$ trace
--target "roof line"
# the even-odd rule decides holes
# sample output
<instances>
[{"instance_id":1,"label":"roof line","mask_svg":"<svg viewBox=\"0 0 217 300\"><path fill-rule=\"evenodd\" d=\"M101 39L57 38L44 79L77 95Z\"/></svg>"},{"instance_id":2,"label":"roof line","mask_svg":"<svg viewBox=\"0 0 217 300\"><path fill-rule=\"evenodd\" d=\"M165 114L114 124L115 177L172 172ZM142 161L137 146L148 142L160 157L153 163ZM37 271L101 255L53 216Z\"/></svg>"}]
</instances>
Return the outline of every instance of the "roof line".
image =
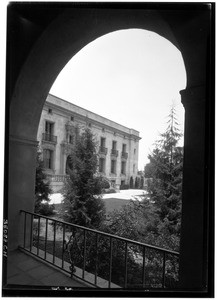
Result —
<instances>
[{"instance_id":1,"label":"roof line","mask_svg":"<svg viewBox=\"0 0 217 300\"><path fill-rule=\"evenodd\" d=\"M139 131L133 128L130 128L114 121L105 117L103 117L103 116L91 111L84 108L68 101L52 94L50 92L49 95L65 102L73 105L79 108L91 113L103 118L109 121L111 121L116 124L124 127L128 129L133 130L139 133L140 133Z\"/></svg>"}]
</instances>

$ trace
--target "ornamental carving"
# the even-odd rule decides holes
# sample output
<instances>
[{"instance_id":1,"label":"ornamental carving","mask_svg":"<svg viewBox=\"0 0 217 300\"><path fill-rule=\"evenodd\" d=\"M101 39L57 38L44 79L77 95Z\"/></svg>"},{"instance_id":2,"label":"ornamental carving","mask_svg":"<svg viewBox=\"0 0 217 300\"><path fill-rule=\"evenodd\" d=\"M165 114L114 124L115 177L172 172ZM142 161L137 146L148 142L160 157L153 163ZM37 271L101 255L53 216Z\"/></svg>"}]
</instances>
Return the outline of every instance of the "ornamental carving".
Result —
<instances>
[{"instance_id":1,"label":"ornamental carving","mask_svg":"<svg viewBox=\"0 0 217 300\"><path fill-rule=\"evenodd\" d=\"M67 142L64 142L61 144L62 148L63 154L69 155L69 153L70 155L73 149L73 145Z\"/></svg>"},{"instance_id":2,"label":"ornamental carving","mask_svg":"<svg viewBox=\"0 0 217 300\"><path fill-rule=\"evenodd\" d=\"M65 124L65 126L67 134L75 134L76 133L76 129L77 129L73 123L69 121Z\"/></svg>"}]
</instances>

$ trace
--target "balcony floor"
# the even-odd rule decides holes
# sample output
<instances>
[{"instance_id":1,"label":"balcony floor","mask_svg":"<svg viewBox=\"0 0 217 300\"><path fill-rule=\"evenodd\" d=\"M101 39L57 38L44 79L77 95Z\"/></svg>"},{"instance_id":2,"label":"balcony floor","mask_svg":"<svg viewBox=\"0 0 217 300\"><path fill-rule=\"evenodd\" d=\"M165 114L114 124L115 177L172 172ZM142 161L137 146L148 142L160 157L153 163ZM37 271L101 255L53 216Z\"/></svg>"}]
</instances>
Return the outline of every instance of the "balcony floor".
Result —
<instances>
[{"instance_id":1,"label":"balcony floor","mask_svg":"<svg viewBox=\"0 0 217 300\"><path fill-rule=\"evenodd\" d=\"M82 288L88 287L88 285L76 279L71 278L64 273L54 267L48 265L48 264L41 261L35 258L31 255L29 255L19 250L8 253L7 268L7 284L17 285L38 286L60 287L58 286Z\"/></svg>"}]
</instances>

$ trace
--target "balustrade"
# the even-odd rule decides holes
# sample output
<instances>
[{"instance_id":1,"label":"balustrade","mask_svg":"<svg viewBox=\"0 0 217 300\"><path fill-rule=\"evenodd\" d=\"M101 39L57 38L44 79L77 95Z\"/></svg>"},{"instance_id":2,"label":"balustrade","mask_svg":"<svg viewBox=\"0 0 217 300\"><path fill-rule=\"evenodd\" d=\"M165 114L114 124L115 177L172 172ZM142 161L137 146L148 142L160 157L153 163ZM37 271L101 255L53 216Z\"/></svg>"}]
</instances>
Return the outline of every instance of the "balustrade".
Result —
<instances>
[{"instance_id":1,"label":"balustrade","mask_svg":"<svg viewBox=\"0 0 217 300\"><path fill-rule=\"evenodd\" d=\"M45 141L52 142L53 143L57 143L57 136L55 136L51 134L47 133L43 133L42 136L42 140Z\"/></svg>"}]
</instances>

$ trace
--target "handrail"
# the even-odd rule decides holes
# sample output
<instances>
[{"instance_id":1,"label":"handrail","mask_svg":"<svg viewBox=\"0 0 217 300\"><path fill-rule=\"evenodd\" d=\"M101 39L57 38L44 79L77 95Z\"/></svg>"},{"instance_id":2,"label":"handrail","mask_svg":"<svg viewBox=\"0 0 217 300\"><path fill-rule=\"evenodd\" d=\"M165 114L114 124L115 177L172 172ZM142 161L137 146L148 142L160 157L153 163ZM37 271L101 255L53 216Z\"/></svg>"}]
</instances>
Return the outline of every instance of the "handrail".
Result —
<instances>
[{"instance_id":1,"label":"handrail","mask_svg":"<svg viewBox=\"0 0 217 300\"><path fill-rule=\"evenodd\" d=\"M116 264L114 259L116 251L119 251L118 241L122 242L122 248L124 260L121 260L120 268L122 268L122 287L128 288L128 273L132 275L132 266L140 269L142 278L140 283L144 289L147 284L147 268L156 268L156 260L158 268L153 273L153 269L150 274L154 274L153 281L155 286L156 278L158 287L166 288L167 265L169 261L169 270L174 263L174 275L177 279L177 266L179 254L178 252L140 242L135 241L122 237L94 229L34 213L29 212L21 209L19 213L24 213L24 240L23 244L20 248L35 255L45 261L64 270L73 276L77 277L98 287L99 278L98 271L101 259L106 260L108 265L108 274L104 270L105 266L99 270L99 274L102 274L104 285L106 281L105 277L107 276L108 289L114 287L114 282L119 285L119 277L114 276L113 268ZM94 280L90 282L86 280L86 274L87 270L93 274ZM106 243L100 245L104 247L99 249L99 238L108 238ZM51 232L52 239L48 238L48 220L52 225ZM95 237L95 242L91 242L90 235L86 234L89 232L93 233ZM89 251L96 251L91 258L92 262L87 257ZM68 242L65 242L66 228L68 228L67 233ZM64 256L67 251L69 260L65 260ZM76 253L83 256L77 259L76 258ZM149 252L149 256L147 250L154 250L154 252ZM67 270L63 267L68 263ZM61 263L55 263L61 258ZM76 232L80 232L78 236L76 238ZM77 268L80 268L79 274L77 272ZM108 258L104 257L107 252ZM92 249L91 243L95 245ZM59 254L56 256L56 249ZM62 246L58 244L60 240ZM133 246L138 246L138 248L133 248ZM57 240L56 233L59 236ZM154 258L155 264L153 265L153 260ZM130 281L131 284L136 281ZM48 240L49 242L49 250L48 247ZM130 267L127 263L130 262ZM81 268L79 264L82 264Z\"/></svg>"},{"instance_id":2,"label":"handrail","mask_svg":"<svg viewBox=\"0 0 217 300\"><path fill-rule=\"evenodd\" d=\"M46 177L52 182L62 182L66 181L69 176L66 174L67 175L57 174L48 174L47 172Z\"/></svg>"},{"instance_id":3,"label":"handrail","mask_svg":"<svg viewBox=\"0 0 217 300\"><path fill-rule=\"evenodd\" d=\"M68 226L73 226L77 228L89 231L100 234L105 235L105 236L117 239L128 242L129 243L135 244L138 246L143 246L150 249L168 253L174 255L179 256L179 252L162 248L157 246L155 246L148 244L136 241L131 240L127 238L125 238L115 235L93 229L83 226L67 222L58 220L53 218L51 218L38 214L29 212L24 210L20 210L20 212L22 212L34 215L42 218L51 220L60 223L64 224Z\"/></svg>"},{"instance_id":4,"label":"handrail","mask_svg":"<svg viewBox=\"0 0 217 300\"><path fill-rule=\"evenodd\" d=\"M45 141L56 143L57 143L57 136L51 134L46 132L45 132L43 133L42 134L42 140Z\"/></svg>"},{"instance_id":5,"label":"handrail","mask_svg":"<svg viewBox=\"0 0 217 300\"><path fill-rule=\"evenodd\" d=\"M105 154L106 155L108 150L109 149L103 146L101 146L99 147L99 151L101 154Z\"/></svg>"},{"instance_id":6,"label":"handrail","mask_svg":"<svg viewBox=\"0 0 217 300\"><path fill-rule=\"evenodd\" d=\"M122 151L121 156L123 158L127 159L128 157L128 153L124 151Z\"/></svg>"}]
</instances>

